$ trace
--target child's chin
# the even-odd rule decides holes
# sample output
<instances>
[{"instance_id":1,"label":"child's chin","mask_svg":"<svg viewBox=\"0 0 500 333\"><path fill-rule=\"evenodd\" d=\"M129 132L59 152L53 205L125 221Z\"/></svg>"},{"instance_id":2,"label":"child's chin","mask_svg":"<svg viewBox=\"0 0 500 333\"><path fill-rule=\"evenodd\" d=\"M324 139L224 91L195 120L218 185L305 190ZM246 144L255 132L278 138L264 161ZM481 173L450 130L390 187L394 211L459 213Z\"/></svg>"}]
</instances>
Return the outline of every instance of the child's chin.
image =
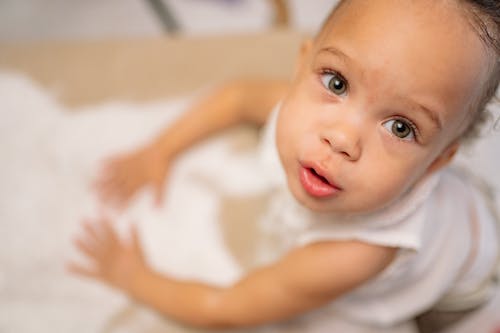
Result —
<instances>
[{"instance_id":1,"label":"child's chin","mask_svg":"<svg viewBox=\"0 0 500 333\"><path fill-rule=\"evenodd\" d=\"M351 216L371 214L385 207L385 204L373 203L370 205L363 205L357 199L354 203L346 198L345 193L334 197L318 198L310 196L307 192L301 189L300 191L292 191L293 195L300 205L308 209L317 213L328 214L342 216Z\"/></svg>"},{"instance_id":2,"label":"child's chin","mask_svg":"<svg viewBox=\"0 0 500 333\"><path fill-rule=\"evenodd\" d=\"M295 199L304 207L315 212L322 213L338 213L343 214L348 213L345 211L339 211L340 206L338 202L340 201L338 197L316 197L309 195L304 189L300 188L295 191L293 190L291 191Z\"/></svg>"}]
</instances>

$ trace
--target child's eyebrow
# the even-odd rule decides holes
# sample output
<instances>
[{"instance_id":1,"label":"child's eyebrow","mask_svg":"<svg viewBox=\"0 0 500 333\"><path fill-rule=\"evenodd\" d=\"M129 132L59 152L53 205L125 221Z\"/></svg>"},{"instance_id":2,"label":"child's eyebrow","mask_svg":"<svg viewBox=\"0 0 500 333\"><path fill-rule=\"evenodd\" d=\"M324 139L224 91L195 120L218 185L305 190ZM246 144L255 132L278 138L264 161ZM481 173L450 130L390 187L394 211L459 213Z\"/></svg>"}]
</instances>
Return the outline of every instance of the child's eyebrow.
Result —
<instances>
[{"instance_id":1,"label":"child's eyebrow","mask_svg":"<svg viewBox=\"0 0 500 333\"><path fill-rule=\"evenodd\" d=\"M334 47L327 47L320 49L318 53L327 52L341 59L342 61L347 63L347 62L351 61L351 58L345 54L345 53L338 49Z\"/></svg>"},{"instance_id":2,"label":"child's eyebrow","mask_svg":"<svg viewBox=\"0 0 500 333\"><path fill-rule=\"evenodd\" d=\"M401 100L403 100L408 104L413 105L414 109L419 110L427 116L436 126L440 131L442 128L442 123L437 113L415 101L409 98L402 96ZM353 63L353 59L345 53L337 48L331 46L320 49L318 53L326 52L338 58L345 63Z\"/></svg>"},{"instance_id":3,"label":"child's eyebrow","mask_svg":"<svg viewBox=\"0 0 500 333\"><path fill-rule=\"evenodd\" d=\"M442 128L442 123L440 118L437 113L426 107L417 102L412 100L413 99L404 98L405 101L415 107L415 109L419 110L427 116L436 126L440 131Z\"/></svg>"}]
</instances>

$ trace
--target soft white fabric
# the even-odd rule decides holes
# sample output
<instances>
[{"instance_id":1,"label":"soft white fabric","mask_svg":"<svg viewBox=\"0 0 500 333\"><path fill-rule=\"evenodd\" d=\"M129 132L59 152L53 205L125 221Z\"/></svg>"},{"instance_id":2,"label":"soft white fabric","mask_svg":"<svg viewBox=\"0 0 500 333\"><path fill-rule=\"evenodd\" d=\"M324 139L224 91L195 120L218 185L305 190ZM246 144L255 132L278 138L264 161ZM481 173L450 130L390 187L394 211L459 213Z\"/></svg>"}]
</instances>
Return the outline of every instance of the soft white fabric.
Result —
<instances>
[{"instance_id":1,"label":"soft white fabric","mask_svg":"<svg viewBox=\"0 0 500 333\"><path fill-rule=\"evenodd\" d=\"M312 212L299 204L287 190L284 172L280 163L275 143L275 130L279 106L273 112L262 140L261 153L262 169L271 177L269 181L276 189L269 213L261 222L263 229L281 239L280 247L274 244L275 252L281 254L293 247L324 240L360 240L368 243L399 248L399 252L393 263L375 279L332 303L330 308L355 320L378 325L390 325L407 320L430 308L449 293L465 295L472 292L492 274L498 255L498 242L493 215L486 205L484 196L467 175L449 168L432 175L418 183L415 187L392 205L377 212L360 216L341 217L329 214ZM478 250L469 268L464 266L472 250L471 213L477 211L478 223Z\"/></svg>"},{"instance_id":2,"label":"soft white fabric","mask_svg":"<svg viewBox=\"0 0 500 333\"><path fill-rule=\"evenodd\" d=\"M136 104L117 102L71 110L57 103L53 97L26 78L14 74L0 73L0 185L0 332L157 332L150 327L159 327L158 332L182 330L177 326L170 327L162 318L146 313L131 305L127 297L100 284L70 275L63 268L68 259L83 260L75 252L71 240L80 228L79 223L83 218L99 216L99 207L92 184L104 159L142 145L185 110L193 97L147 104ZM150 191L141 192L126 212L114 215L115 225L123 233L130 222L138 224L147 258L157 270L176 276L216 283L221 285L229 283L239 276L239 269L221 241L216 222L218 203L213 189L198 179L211 174L213 181L230 192L237 192L240 185L252 189L251 179L245 176L253 156L248 153L233 155L226 138L220 137L187 153L174 167L166 189L166 200L160 209L155 209ZM226 170L223 178L217 170Z\"/></svg>"}]
</instances>

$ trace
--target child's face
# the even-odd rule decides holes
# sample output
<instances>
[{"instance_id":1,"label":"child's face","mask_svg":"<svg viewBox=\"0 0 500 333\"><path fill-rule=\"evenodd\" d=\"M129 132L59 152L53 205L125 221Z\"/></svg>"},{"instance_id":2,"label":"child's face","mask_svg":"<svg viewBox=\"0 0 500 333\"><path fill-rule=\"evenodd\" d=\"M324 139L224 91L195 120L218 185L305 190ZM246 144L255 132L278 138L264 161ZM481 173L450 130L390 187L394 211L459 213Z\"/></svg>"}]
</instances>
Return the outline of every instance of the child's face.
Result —
<instances>
[{"instance_id":1,"label":"child's face","mask_svg":"<svg viewBox=\"0 0 500 333\"><path fill-rule=\"evenodd\" d=\"M299 201L313 210L343 213L357 213L370 212L388 205L425 176L447 164L458 146L456 139L470 120L470 108L487 77L490 61L479 38L467 22L463 12L456 7L455 1L420 0L415 1L381 0L351 0L341 8L313 43L305 44L299 62L299 67L288 96L284 100L278 121L277 142L281 160L286 172L290 190Z\"/></svg>"}]
</instances>

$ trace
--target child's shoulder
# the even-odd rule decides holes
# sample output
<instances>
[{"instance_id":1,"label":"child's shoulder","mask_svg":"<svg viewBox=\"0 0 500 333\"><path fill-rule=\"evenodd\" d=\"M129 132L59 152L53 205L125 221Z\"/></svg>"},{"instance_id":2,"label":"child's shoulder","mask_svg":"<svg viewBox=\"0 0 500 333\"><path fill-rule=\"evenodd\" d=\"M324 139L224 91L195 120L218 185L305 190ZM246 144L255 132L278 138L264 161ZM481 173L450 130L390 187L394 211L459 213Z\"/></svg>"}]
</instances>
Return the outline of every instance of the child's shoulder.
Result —
<instances>
[{"instance_id":1,"label":"child's shoulder","mask_svg":"<svg viewBox=\"0 0 500 333\"><path fill-rule=\"evenodd\" d=\"M450 201L455 203L455 205L461 203L473 203L481 202L488 206L491 210L496 211L497 209L494 198L495 194L493 187L482 178L474 173L469 169L461 166L450 166L439 172L439 181L435 191L439 195L445 196Z\"/></svg>"}]
</instances>

